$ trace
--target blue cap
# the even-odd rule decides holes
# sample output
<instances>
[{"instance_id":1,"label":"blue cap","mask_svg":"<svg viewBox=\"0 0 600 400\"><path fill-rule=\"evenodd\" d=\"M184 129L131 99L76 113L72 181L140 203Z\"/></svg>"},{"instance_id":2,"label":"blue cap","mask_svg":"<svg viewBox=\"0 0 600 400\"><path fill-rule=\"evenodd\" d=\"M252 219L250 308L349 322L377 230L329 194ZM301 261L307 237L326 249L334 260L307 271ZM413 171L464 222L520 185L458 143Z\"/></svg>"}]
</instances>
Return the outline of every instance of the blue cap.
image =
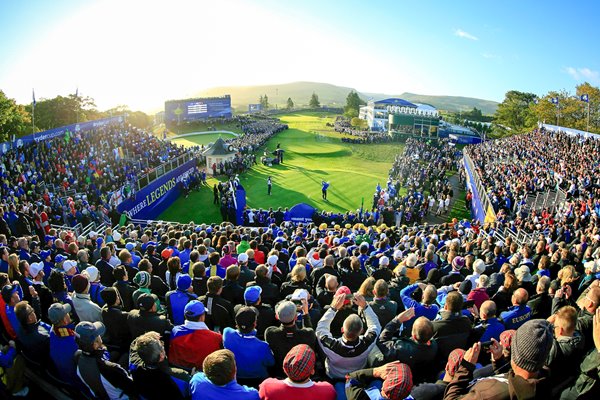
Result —
<instances>
[{"instance_id":1,"label":"blue cap","mask_svg":"<svg viewBox=\"0 0 600 400\"><path fill-rule=\"evenodd\" d=\"M40 257L42 260L42 261L46 259L47 257L51 255L51 251L47 250L43 251L40 252Z\"/></svg>"},{"instance_id":2,"label":"blue cap","mask_svg":"<svg viewBox=\"0 0 600 400\"><path fill-rule=\"evenodd\" d=\"M57 264L62 262L66 260L67 258L67 257L61 254L57 254L59 255L56 255L55 259L55 263L57 263Z\"/></svg>"},{"instance_id":3,"label":"blue cap","mask_svg":"<svg viewBox=\"0 0 600 400\"><path fill-rule=\"evenodd\" d=\"M95 322L83 321L78 324L75 328L75 333L77 338L81 341L90 344L94 342L98 336L102 336L106 331L105 327L102 322Z\"/></svg>"},{"instance_id":4,"label":"blue cap","mask_svg":"<svg viewBox=\"0 0 600 400\"><path fill-rule=\"evenodd\" d=\"M250 286L245 289L244 296L246 303L252 304L256 303L259 299L262 292L262 288L259 286Z\"/></svg>"},{"instance_id":5,"label":"blue cap","mask_svg":"<svg viewBox=\"0 0 600 400\"><path fill-rule=\"evenodd\" d=\"M99 237L96 239L96 243L99 248L104 242L104 239L100 237Z\"/></svg>"},{"instance_id":6,"label":"blue cap","mask_svg":"<svg viewBox=\"0 0 600 400\"><path fill-rule=\"evenodd\" d=\"M177 289L183 291L184 291L188 290L191 285L192 281L190 275L186 274L181 274L177 279Z\"/></svg>"},{"instance_id":7,"label":"blue cap","mask_svg":"<svg viewBox=\"0 0 600 400\"><path fill-rule=\"evenodd\" d=\"M195 300L193 300L186 304L186 305L184 309L184 313L185 317L197 317L202 315L205 313L205 309L204 305L201 301Z\"/></svg>"},{"instance_id":8,"label":"blue cap","mask_svg":"<svg viewBox=\"0 0 600 400\"><path fill-rule=\"evenodd\" d=\"M129 251L133 251L135 248L135 244L131 242L127 243L126 242L125 248Z\"/></svg>"},{"instance_id":9,"label":"blue cap","mask_svg":"<svg viewBox=\"0 0 600 400\"><path fill-rule=\"evenodd\" d=\"M300 236L295 236L294 240L297 242L301 242L302 241L302 237Z\"/></svg>"},{"instance_id":10,"label":"blue cap","mask_svg":"<svg viewBox=\"0 0 600 400\"><path fill-rule=\"evenodd\" d=\"M55 237L54 237L50 235L46 235L45 238L45 242L47 242L51 240L55 240Z\"/></svg>"}]
</instances>

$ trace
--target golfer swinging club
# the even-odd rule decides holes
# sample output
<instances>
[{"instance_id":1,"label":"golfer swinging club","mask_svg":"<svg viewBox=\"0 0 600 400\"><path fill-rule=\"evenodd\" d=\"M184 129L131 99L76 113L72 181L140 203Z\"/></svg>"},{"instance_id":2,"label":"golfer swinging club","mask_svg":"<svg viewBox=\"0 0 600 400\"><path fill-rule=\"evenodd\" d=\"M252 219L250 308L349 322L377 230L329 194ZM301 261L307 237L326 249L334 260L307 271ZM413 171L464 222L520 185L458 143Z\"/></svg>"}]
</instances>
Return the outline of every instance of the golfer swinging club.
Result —
<instances>
[{"instance_id":1,"label":"golfer swinging club","mask_svg":"<svg viewBox=\"0 0 600 400\"><path fill-rule=\"evenodd\" d=\"M327 191L330 184L329 182L323 181L322 182L322 198L325 200L327 200Z\"/></svg>"}]
</instances>

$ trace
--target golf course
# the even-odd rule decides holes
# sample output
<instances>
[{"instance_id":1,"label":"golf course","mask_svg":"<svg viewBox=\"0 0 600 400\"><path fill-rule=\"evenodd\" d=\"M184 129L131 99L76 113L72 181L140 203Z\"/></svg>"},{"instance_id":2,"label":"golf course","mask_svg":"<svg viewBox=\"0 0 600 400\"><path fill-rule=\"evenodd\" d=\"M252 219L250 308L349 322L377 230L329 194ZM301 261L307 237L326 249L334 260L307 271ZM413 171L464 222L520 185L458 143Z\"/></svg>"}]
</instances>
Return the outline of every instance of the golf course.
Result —
<instances>
[{"instance_id":1,"label":"golf course","mask_svg":"<svg viewBox=\"0 0 600 400\"><path fill-rule=\"evenodd\" d=\"M370 207L373 193L377 183L386 184L389 170L396 154L402 152L404 146L399 143L375 144L353 144L340 142L341 135L325 124L334 122L335 115L316 112L287 113L278 117L282 122L289 125L289 129L278 134L266 143L257 153L259 159L265 147L270 153L279 144L285 151L283 164L270 167L258 164L240 176L240 180L247 192L247 205L252 208L289 207L302 202L309 204L320 210L343 212L360 208L363 197L365 207ZM160 215L160 219L168 221L188 222L192 220L196 222L221 222L219 207L213 204L213 196L212 187L218 180L209 177L207 186L191 193L188 198L181 197L168 209ZM218 138L211 134L175 138L175 142L189 146L205 144ZM330 182L327 201L321 200L321 184L323 180ZM273 183L272 196L267 196L267 179L270 175Z\"/></svg>"}]
</instances>

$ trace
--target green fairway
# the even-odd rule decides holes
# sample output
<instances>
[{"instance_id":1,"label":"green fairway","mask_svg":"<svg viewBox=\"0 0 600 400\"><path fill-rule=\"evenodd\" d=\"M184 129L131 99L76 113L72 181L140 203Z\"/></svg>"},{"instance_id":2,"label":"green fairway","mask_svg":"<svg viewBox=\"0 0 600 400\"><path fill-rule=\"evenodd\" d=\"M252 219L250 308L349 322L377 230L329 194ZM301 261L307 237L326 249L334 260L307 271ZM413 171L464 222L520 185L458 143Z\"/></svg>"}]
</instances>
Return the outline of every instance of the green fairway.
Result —
<instances>
[{"instance_id":1,"label":"green fairway","mask_svg":"<svg viewBox=\"0 0 600 400\"><path fill-rule=\"evenodd\" d=\"M225 140L236 137L234 135L225 133L210 133L208 134L201 134L190 136L183 137L172 139L172 142L180 145L184 145L188 147L198 145L206 145L210 143L214 143L220 136Z\"/></svg>"},{"instance_id":2,"label":"green fairway","mask_svg":"<svg viewBox=\"0 0 600 400\"><path fill-rule=\"evenodd\" d=\"M273 151L279 143L285 151L284 164L272 167L267 167L260 164L240 176L241 183L247 191L247 205L254 208L283 207L290 207L298 203L305 202L321 210L341 212L358 209L364 196L365 207L370 207L374 190L378 182L384 184L387 180L389 170L396 154L401 153L404 145L397 143L362 145L342 143L339 136L331 127L327 127L326 123L333 123L335 116L331 114L317 113L294 113L280 116L281 121L289 125L290 129L280 133L265 144L269 152ZM196 222L221 222L218 206L212 204L212 186L216 181L209 178L209 187L193 193L186 199L181 197L159 217L164 220L187 222L192 220ZM330 181L327 202L321 199L321 180ZM267 176L272 176L273 187L272 196L267 196ZM195 145L197 137L184 138ZM259 150L258 159L263 152L264 148Z\"/></svg>"}]
</instances>

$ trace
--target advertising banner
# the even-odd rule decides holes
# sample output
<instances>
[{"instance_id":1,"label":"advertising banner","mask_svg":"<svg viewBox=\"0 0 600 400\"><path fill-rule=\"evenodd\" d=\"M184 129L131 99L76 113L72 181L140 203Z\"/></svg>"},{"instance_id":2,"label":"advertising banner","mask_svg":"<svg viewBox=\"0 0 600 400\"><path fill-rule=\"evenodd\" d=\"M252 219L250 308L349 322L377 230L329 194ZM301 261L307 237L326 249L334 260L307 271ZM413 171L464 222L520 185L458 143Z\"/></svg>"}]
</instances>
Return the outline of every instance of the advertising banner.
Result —
<instances>
[{"instance_id":1,"label":"advertising banner","mask_svg":"<svg viewBox=\"0 0 600 400\"><path fill-rule=\"evenodd\" d=\"M129 198L120 203L116 209L121 213L125 212L133 219L156 219L164 211L179 197L181 190L181 186L179 183L192 173L197 161L193 159L155 180Z\"/></svg>"},{"instance_id":2,"label":"advertising banner","mask_svg":"<svg viewBox=\"0 0 600 400\"><path fill-rule=\"evenodd\" d=\"M289 211L290 211L291 221L297 223L301 222L304 223L308 223L312 222L313 218L313 214L317 211L315 208L305 203L299 203L292 207Z\"/></svg>"},{"instance_id":3,"label":"advertising banner","mask_svg":"<svg viewBox=\"0 0 600 400\"><path fill-rule=\"evenodd\" d=\"M186 122L211 118L232 118L231 98L228 94L226 96L214 98L200 98L180 100L173 100L165 102L165 122L169 124Z\"/></svg>"},{"instance_id":4,"label":"advertising banner","mask_svg":"<svg viewBox=\"0 0 600 400\"><path fill-rule=\"evenodd\" d=\"M464 158L463 160L463 164L467 173L466 175L467 181L467 189L470 189L472 193L471 210L471 216L476 219L481 223L485 223L486 219L486 213L484 209L480 194L478 190L473 177L473 172ZM483 193L484 197L487 194Z\"/></svg>"}]
</instances>

